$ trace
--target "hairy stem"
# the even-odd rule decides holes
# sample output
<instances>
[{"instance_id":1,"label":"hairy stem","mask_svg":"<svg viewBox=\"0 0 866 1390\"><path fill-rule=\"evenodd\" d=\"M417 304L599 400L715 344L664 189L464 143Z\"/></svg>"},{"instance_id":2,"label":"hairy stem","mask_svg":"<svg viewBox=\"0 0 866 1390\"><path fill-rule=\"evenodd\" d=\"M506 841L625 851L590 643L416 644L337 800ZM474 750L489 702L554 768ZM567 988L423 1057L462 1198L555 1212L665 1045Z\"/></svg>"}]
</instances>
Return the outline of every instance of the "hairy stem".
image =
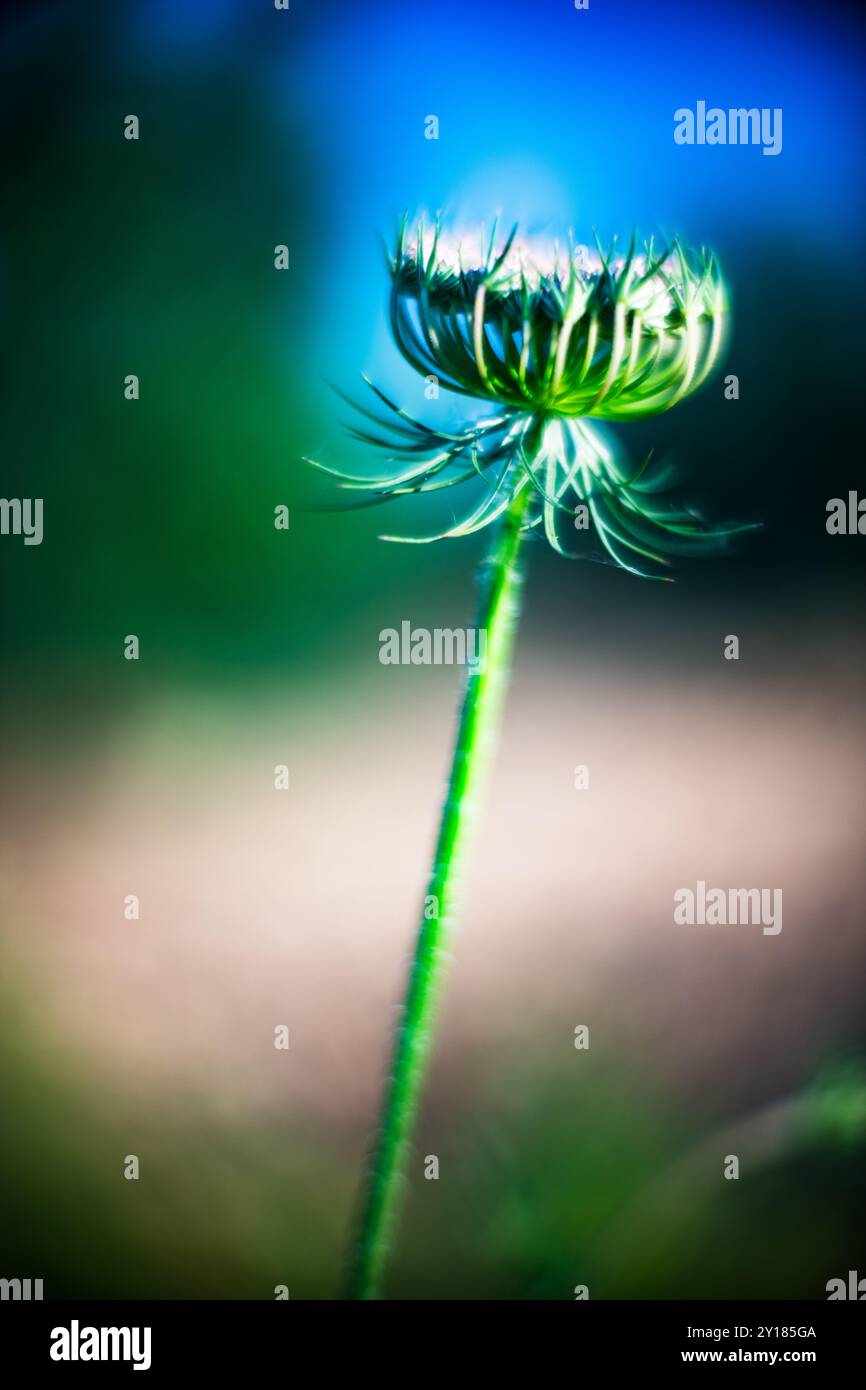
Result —
<instances>
[{"instance_id":1,"label":"hairy stem","mask_svg":"<svg viewBox=\"0 0 866 1390\"><path fill-rule=\"evenodd\" d=\"M468 669L450 778L416 947L383 1100L377 1136L364 1191L357 1245L353 1247L348 1296L359 1299L378 1298L405 1173L412 1127L428 1061L445 961L454 925L460 871L479 787L495 738L508 675L518 613L522 578L519 560L523 525L531 500L531 489L525 482L513 498L481 571L478 627L486 632L486 661Z\"/></svg>"}]
</instances>

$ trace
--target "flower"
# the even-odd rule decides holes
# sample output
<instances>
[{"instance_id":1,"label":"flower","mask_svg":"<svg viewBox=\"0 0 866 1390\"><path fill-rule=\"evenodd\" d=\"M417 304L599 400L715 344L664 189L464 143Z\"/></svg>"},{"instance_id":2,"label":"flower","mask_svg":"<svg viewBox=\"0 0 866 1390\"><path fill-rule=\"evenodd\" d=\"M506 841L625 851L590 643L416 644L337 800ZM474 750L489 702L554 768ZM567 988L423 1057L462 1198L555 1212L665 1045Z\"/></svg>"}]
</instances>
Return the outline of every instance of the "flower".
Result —
<instances>
[{"instance_id":1,"label":"flower","mask_svg":"<svg viewBox=\"0 0 866 1390\"><path fill-rule=\"evenodd\" d=\"M439 222L428 233L421 224L410 242L404 222L390 266L392 279L390 314L393 337L404 358L423 375L434 375L453 392L489 399L518 410L566 416L619 420L661 412L698 388L709 373L721 349L725 312L725 288L712 254L689 255L678 241L659 256L650 244L637 256L634 239L626 256L615 259L581 246L538 248L517 241L515 229L498 252L492 236L485 257L479 247L442 237Z\"/></svg>"},{"instance_id":2,"label":"flower","mask_svg":"<svg viewBox=\"0 0 866 1390\"><path fill-rule=\"evenodd\" d=\"M481 502L464 520L433 536L382 538L417 543L469 535L491 524L528 488L523 528L542 527L551 546L566 555L560 532L565 515L587 535L593 529L608 560L638 575L660 578L672 554L713 550L729 535L749 527L709 527L694 513L664 499L673 477L671 468L650 467L651 458L630 472L587 420L622 421L659 413L675 405L702 385L720 356L728 305L724 283L712 253L691 253L677 240L658 254L650 241L638 254L634 236L624 257L581 246L538 245L517 238L517 227L498 248L495 233L458 239L437 220L430 229L420 222L412 238L404 218L390 262L390 329L400 353L422 376L455 393L496 402L497 412L453 434L433 429L412 418L365 377L389 417L356 407L377 425L377 433L355 427L353 436L387 452L402 468L377 478L360 479L326 468L345 488L367 490L382 500L484 479Z\"/></svg>"}]
</instances>

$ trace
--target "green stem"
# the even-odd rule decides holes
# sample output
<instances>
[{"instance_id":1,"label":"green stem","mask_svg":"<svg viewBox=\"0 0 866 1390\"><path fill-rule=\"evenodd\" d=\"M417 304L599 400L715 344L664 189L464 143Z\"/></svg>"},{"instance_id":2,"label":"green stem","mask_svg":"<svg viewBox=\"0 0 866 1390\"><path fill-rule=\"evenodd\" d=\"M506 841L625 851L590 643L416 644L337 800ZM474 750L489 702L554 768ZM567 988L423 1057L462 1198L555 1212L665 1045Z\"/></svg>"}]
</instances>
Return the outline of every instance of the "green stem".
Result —
<instances>
[{"instance_id":1,"label":"green stem","mask_svg":"<svg viewBox=\"0 0 866 1390\"><path fill-rule=\"evenodd\" d=\"M531 500L531 488L525 483L513 497L481 572L478 628L486 632L486 661L468 670L453 762L417 944L382 1105L380 1123L361 1210L359 1236L350 1273L349 1296L360 1300L378 1297L404 1179L412 1126L429 1056L445 960L453 928L460 870L479 787L495 738L510 665L522 580L519 556L523 525Z\"/></svg>"}]
</instances>

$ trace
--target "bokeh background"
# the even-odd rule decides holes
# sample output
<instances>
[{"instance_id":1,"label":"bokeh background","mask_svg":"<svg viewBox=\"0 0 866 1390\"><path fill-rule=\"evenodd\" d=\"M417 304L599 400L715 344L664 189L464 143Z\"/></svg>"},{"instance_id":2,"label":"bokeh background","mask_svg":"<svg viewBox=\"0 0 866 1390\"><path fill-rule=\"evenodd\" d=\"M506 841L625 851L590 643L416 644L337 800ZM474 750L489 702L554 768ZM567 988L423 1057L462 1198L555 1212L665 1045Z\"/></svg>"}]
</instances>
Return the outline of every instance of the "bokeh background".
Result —
<instances>
[{"instance_id":1,"label":"bokeh background","mask_svg":"<svg viewBox=\"0 0 866 1390\"><path fill-rule=\"evenodd\" d=\"M387 339L382 246L406 207L489 223L497 211L539 235L675 231L717 249L733 288L733 326L725 365L701 395L669 414L619 431L636 458L651 444L679 460L693 496L716 515L765 523L734 555L681 568L678 585L642 583L605 565L567 563L536 544L501 749L477 841L388 1291L397 1298L569 1298L585 1282L592 1297L824 1297L826 1280L864 1266L864 734L864 539L826 536L825 502L862 485L864 30L855 10L835 4L596 0L582 13L569 0L293 1L289 13L238 0L155 0L82 6L38 2L7 6L3 21L0 442L4 496L45 498L44 544L0 538L3 685L0 1274L44 1278L47 1296L201 1298L333 1297L420 902L453 735L456 672L378 664L382 627L466 625L483 539L417 550L380 544L381 512L322 513L328 494L300 457L362 468L330 382L354 391L362 370L437 422L458 419L451 401L426 402ZM697 881L784 889L784 929L674 927L672 892ZM672 112L697 103L783 108L783 152L674 145ZM387 519L423 531L440 518L407 499ZM290 766L291 791L274 791L274 764ZM740 661L721 659L726 634L740 636ZM291 270L273 270L275 244L290 246ZM141 660L123 660L125 634L140 636ZM574 765L590 766L590 791L574 791ZM740 1181L721 1178L729 1152L740 1155ZM123 399L128 372L141 376L141 400ZM724 399L724 373L739 375L740 400ZM142 122L137 144L122 138L127 113ZM279 503L292 507L288 533L272 526ZM141 1181L122 1178L129 1153L140 1156ZM440 1181L422 1178L428 1153L440 1156ZM141 896L140 921L122 915L128 893ZM289 1052L272 1047L278 1023L290 1026ZM590 1025L590 1051L572 1047L579 1023ZM440 118L440 140L423 139L428 114Z\"/></svg>"}]
</instances>

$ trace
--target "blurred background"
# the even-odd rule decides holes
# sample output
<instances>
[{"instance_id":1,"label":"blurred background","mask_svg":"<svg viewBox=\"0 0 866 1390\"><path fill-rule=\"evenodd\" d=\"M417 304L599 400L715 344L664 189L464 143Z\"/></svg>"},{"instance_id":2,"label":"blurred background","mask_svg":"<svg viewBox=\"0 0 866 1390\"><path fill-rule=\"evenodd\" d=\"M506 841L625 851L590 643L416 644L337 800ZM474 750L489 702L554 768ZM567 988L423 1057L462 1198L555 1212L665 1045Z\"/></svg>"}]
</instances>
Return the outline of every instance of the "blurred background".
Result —
<instances>
[{"instance_id":1,"label":"blurred background","mask_svg":"<svg viewBox=\"0 0 866 1390\"><path fill-rule=\"evenodd\" d=\"M568 1298L584 1283L593 1298L825 1297L826 1280L866 1266L859 1216L864 1207L864 539L826 535L826 501L863 485L863 23L843 5L597 1L442 0L434 7L293 0L288 13L235 0L159 0L10 4L3 18L0 443L4 497L44 497L44 544L0 537L2 650L0 1275L45 1278L46 1297L199 1298L333 1297L424 886L451 744L459 678L453 668L380 666L378 632L388 626L466 626L484 537L423 549L380 544L384 512L321 513L329 491L300 461L370 467L342 430L348 413L329 383L356 392L362 370L433 424L459 422L459 403L427 400L387 338L383 249L403 210L445 210L465 224L501 215L539 236L675 232L717 250L733 290L733 323L726 361L701 394L667 414L617 431L636 459L651 445L679 462L689 494L715 516L764 522L731 556L683 566L670 586L531 547L527 595L501 747L477 839L387 1292L400 1298ZM784 929L675 927L672 893L696 883L783 888ZM673 112L697 104L783 108L783 151L674 145ZM387 514L389 529L434 530L454 495L431 507L409 498ZM725 635L740 636L740 661L722 660ZM274 791L274 765L289 765L291 790ZM726 1154L740 1156L740 1181L722 1179ZM274 245L290 247L291 270L274 270ZM425 1155L440 1157L440 1181L424 1181ZM140 401L123 398L126 374L140 376ZM122 1177L127 1154L140 1157L140 1181ZM129 633L142 644L138 663L122 659ZM589 766L590 790L574 790L575 765ZM123 139L126 115L140 117L140 140ZM273 1049L276 1025L290 1027L290 1050ZM291 507L290 530L274 530L277 505ZM725 374L739 376L739 400L724 399ZM574 1050L577 1025L590 1026L590 1050ZM140 896L140 920L125 920L126 895Z\"/></svg>"}]
</instances>

